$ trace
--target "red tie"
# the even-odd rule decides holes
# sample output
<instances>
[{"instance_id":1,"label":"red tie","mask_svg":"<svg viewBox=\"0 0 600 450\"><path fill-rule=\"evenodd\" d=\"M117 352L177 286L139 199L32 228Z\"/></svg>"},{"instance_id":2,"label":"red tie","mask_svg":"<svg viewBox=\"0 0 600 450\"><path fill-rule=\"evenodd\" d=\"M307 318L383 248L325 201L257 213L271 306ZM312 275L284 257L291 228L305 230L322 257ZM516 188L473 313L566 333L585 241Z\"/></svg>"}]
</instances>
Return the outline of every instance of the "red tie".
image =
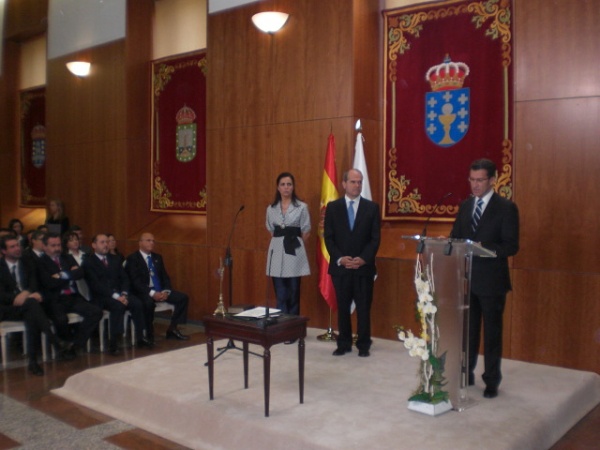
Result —
<instances>
[{"instance_id":1,"label":"red tie","mask_svg":"<svg viewBox=\"0 0 600 450\"><path fill-rule=\"evenodd\" d=\"M105 267L108 267L108 264L107 259L108 258L104 257L103 256L102 261Z\"/></svg>"}]
</instances>

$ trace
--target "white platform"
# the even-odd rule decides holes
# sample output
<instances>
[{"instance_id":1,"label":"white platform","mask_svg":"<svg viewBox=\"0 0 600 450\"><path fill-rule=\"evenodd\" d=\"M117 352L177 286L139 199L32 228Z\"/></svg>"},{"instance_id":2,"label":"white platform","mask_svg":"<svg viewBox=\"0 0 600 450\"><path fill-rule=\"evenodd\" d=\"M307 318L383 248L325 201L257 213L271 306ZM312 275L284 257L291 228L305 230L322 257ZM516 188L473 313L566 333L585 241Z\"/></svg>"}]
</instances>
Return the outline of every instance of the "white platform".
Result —
<instances>
[{"instance_id":1,"label":"white platform","mask_svg":"<svg viewBox=\"0 0 600 450\"><path fill-rule=\"evenodd\" d=\"M407 410L407 400L416 385L418 362L408 356L400 342L375 339L369 358L359 358L356 351L340 357L333 357L334 344L315 339L323 330L309 329L306 348L305 404L298 403L297 349L295 345L279 345L272 348L272 363L270 417L264 418L262 359L250 355L250 388L243 390L242 352L232 349L215 361L215 400L209 401L205 345L197 346L85 371L69 378L64 387L53 392L61 396L191 448L200 449L262 449L270 448L303 449L434 449L449 448L472 449L544 449L550 447L600 401L600 376L592 373L507 360L503 361L504 379L496 399L489 400L482 397L483 386L478 375L476 386L469 388L469 395L478 403L463 412L450 411L435 418Z\"/></svg>"}]
</instances>

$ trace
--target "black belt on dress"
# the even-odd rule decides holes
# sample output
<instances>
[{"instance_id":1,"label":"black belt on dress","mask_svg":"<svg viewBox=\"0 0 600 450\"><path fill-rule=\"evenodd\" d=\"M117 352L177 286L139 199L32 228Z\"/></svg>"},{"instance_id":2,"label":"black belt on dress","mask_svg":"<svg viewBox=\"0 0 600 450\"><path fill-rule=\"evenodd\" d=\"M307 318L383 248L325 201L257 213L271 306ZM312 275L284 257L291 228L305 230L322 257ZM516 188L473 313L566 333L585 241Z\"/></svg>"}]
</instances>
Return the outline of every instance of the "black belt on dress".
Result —
<instances>
[{"instance_id":1,"label":"black belt on dress","mask_svg":"<svg viewBox=\"0 0 600 450\"><path fill-rule=\"evenodd\" d=\"M295 249L301 247L301 244L298 238L301 236L301 231L300 227L282 227L277 225L274 230L273 237L284 237L283 243L285 252L287 254L296 255Z\"/></svg>"}]
</instances>

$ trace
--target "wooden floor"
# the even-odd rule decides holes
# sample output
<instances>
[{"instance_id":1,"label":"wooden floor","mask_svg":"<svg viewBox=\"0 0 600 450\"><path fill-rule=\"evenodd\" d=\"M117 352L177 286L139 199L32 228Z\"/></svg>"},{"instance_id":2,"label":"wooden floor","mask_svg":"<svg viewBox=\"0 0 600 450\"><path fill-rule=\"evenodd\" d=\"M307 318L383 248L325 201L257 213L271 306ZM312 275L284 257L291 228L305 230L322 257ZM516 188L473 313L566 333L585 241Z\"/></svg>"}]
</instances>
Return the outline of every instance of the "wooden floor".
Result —
<instances>
[{"instance_id":1,"label":"wooden floor","mask_svg":"<svg viewBox=\"0 0 600 450\"><path fill-rule=\"evenodd\" d=\"M128 425L63 399L50 393L51 390L62 386L69 376L86 369L130 360L134 358L205 343L206 339L202 332L190 333L191 340L184 342L161 339L157 339L157 346L152 350L125 348L120 356L113 356L95 353L81 355L73 361L53 361L44 363L45 376L39 377L28 374L19 345L12 345L9 352L11 366L20 365L2 371L2 394L12 401L10 407L9 402L0 398L0 450L15 448L25 446L39 448L39 436L29 435L26 422L30 416L39 420L40 416L50 419L45 424L46 433L64 434L67 425L70 439L79 434L82 440L75 438L79 442L85 442L86 435L93 427L102 426L117 431L104 431L107 435L94 445L83 445L78 448L116 448L154 450L169 449L186 449L184 447L155 435ZM600 448L600 405L590 413L554 446L552 450L580 450ZM12 432L10 436L2 433L9 408L12 412L18 409L20 416L17 422L22 423L23 429ZM157 336L163 336L166 325L158 323L156 327ZM48 423L56 425L48 429ZM20 407L15 409L14 404Z\"/></svg>"}]
</instances>

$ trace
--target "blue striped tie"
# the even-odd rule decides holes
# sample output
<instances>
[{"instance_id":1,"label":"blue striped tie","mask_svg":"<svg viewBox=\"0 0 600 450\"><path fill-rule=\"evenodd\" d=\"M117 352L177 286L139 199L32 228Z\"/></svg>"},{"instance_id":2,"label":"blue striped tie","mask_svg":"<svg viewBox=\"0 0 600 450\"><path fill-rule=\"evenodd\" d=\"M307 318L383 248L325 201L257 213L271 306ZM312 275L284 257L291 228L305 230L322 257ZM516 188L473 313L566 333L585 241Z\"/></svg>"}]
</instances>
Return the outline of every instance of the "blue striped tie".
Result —
<instances>
[{"instance_id":1,"label":"blue striped tie","mask_svg":"<svg viewBox=\"0 0 600 450\"><path fill-rule=\"evenodd\" d=\"M482 199L479 199L472 217L471 226L473 233L475 233L482 215L482 207L484 203Z\"/></svg>"},{"instance_id":2,"label":"blue striped tie","mask_svg":"<svg viewBox=\"0 0 600 450\"><path fill-rule=\"evenodd\" d=\"M348 208L348 214L350 229L353 230L355 219L355 215L353 206L354 202L352 199L349 203Z\"/></svg>"}]
</instances>

